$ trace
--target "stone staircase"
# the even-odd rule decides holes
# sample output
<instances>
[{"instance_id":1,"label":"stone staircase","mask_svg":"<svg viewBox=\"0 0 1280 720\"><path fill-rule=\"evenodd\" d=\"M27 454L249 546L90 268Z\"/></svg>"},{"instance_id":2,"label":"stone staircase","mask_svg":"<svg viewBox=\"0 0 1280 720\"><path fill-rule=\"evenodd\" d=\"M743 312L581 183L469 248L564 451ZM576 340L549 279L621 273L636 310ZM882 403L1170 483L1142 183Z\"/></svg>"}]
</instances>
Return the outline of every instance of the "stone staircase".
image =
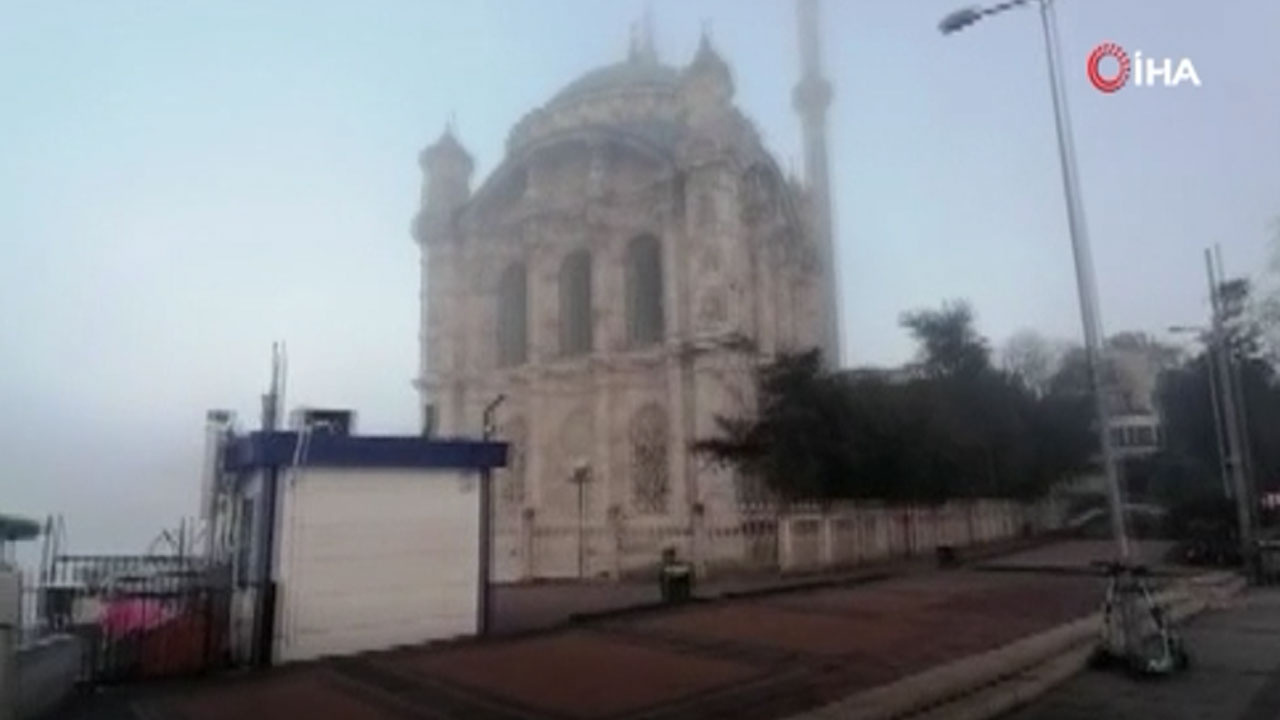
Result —
<instances>
[{"instance_id":1,"label":"stone staircase","mask_svg":"<svg viewBox=\"0 0 1280 720\"><path fill-rule=\"evenodd\" d=\"M1086 617L996 649L949 663L887 685L855 694L829 705L794 716L790 720L983 720L996 717L1027 703L1084 668L1097 643L1102 625L1101 611ZM1178 579L1156 595L1156 601L1167 609L1171 622L1181 623L1203 611L1227 605L1246 585L1245 578L1231 572L1212 572Z\"/></svg>"}]
</instances>

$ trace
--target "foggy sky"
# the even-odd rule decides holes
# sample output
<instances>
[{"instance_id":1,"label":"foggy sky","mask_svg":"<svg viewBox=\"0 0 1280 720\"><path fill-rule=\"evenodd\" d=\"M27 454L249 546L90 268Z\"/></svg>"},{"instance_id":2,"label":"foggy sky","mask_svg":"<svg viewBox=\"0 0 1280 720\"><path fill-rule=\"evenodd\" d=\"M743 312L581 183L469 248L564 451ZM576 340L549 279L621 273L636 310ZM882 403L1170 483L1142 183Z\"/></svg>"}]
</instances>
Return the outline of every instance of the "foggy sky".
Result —
<instances>
[{"instance_id":1,"label":"foggy sky","mask_svg":"<svg viewBox=\"0 0 1280 720\"><path fill-rule=\"evenodd\" d=\"M161 528L194 511L204 410L224 406L256 421L256 397L266 383L271 340L286 340L290 355L289 403L355 407L362 432L416 431L417 251L407 232L420 193L416 155L455 113L460 139L477 159L476 186L499 161L510 125L579 74L625 57L628 25L640 13L640 1L550 0L187 3L101 0L11 3L0 10L0 450L0 512L65 513L74 551L139 551ZM836 94L829 123L845 347L853 364L893 364L907 359L912 347L897 323L900 312L957 297L971 300L983 332L996 343L1023 326L1063 339L1079 337L1079 322L1038 17L1033 9L1010 12L943 39L935 25L958 0L826 0L823 53ZM1280 213L1280 78L1274 41L1280 2L1060 0L1059 15L1085 200L1108 332L1204 321L1203 245L1221 242L1231 272L1261 271L1270 220ZM737 101L757 123L783 166L802 171L798 122L789 102L798 63L791 3L780 0L657 1L655 6L658 52L667 63L687 63L704 20L735 74ZM1192 58L1203 87L1126 88L1107 97L1087 84L1083 59L1105 39L1152 57Z\"/></svg>"}]
</instances>

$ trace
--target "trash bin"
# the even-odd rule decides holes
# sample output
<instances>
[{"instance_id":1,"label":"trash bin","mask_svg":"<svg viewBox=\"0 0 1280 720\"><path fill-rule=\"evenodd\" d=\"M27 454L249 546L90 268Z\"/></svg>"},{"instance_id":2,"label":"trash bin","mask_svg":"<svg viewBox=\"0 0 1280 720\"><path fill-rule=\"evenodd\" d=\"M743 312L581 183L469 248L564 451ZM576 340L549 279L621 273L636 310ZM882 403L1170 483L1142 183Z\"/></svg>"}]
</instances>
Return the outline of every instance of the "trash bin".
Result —
<instances>
[{"instance_id":1,"label":"trash bin","mask_svg":"<svg viewBox=\"0 0 1280 720\"><path fill-rule=\"evenodd\" d=\"M937 565L941 568L952 568L959 565L959 558L955 547L950 545L941 545L936 548Z\"/></svg>"},{"instance_id":2,"label":"trash bin","mask_svg":"<svg viewBox=\"0 0 1280 720\"><path fill-rule=\"evenodd\" d=\"M661 596L664 603L679 603L687 601L692 597L693 571L689 563L677 560L673 550L665 550L663 554L659 580Z\"/></svg>"}]
</instances>

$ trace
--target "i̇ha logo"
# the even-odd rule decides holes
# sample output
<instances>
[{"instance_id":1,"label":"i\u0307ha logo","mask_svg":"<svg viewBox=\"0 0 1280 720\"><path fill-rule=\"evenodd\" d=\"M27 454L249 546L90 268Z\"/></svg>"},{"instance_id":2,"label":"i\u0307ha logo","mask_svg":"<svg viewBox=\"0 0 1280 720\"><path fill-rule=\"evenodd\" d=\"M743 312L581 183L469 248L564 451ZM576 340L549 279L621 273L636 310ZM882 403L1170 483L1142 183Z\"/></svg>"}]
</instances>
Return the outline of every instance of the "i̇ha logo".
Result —
<instances>
[{"instance_id":1,"label":"i\u0307ha logo","mask_svg":"<svg viewBox=\"0 0 1280 720\"><path fill-rule=\"evenodd\" d=\"M1087 58L1087 73L1092 84L1103 93L1114 93L1125 85L1131 78L1135 86L1144 87L1156 86L1158 78L1164 87L1174 87L1184 82L1188 82L1198 87L1202 84L1190 58L1181 58L1175 66L1172 58L1164 58L1158 62L1152 58L1143 58L1141 51L1134 51L1132 63L1126 51L1117 43L1105 42L1094 48ZM1113 59L1117 66L1113 75L1104 75L1102 64L1107 57Z\"/></svg>"}]
</instances>

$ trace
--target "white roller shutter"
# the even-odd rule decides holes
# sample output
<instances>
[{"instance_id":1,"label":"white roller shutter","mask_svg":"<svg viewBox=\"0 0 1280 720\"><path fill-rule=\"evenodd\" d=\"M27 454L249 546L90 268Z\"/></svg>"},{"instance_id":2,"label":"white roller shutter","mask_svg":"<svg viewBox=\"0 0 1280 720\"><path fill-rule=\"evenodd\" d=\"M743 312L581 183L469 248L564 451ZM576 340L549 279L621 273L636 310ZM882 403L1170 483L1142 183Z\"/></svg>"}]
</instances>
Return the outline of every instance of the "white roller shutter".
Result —
<instances>
[{"instance_id":1,"label":"white roller shutter","mask_svg":"<svg viewBox=\"0 0 1280 720\"><path fill-rule=\"evenodd\" d=\"M473 476L453 471L307 469L294 479L285 474L281 523L279 607L276 656L281 662L380 649L476 633L478 613L478 480Z\"/></svg>"}]
</instances>

